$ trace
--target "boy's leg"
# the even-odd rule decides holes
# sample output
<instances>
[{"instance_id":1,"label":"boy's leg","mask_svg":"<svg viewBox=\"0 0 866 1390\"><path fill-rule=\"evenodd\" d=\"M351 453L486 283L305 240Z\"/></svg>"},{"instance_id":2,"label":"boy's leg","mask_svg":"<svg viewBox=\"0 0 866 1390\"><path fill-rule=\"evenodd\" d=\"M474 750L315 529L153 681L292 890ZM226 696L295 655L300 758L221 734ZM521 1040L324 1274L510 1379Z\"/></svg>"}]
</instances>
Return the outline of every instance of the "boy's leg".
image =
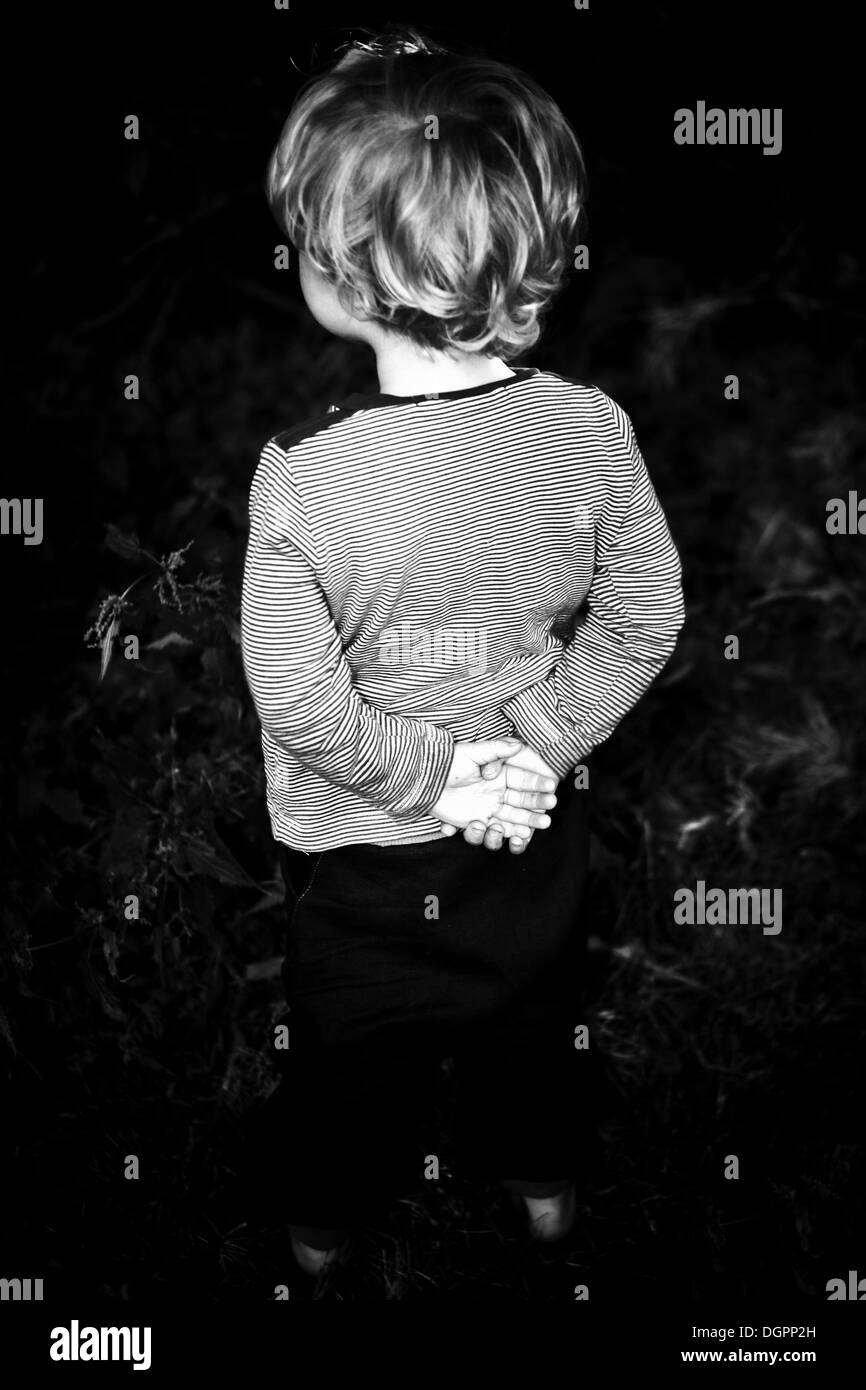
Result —
<instances>
[{"instance_id":1,"label":"boy's leg","mask_svg":"<svg viewBox=\"0 0 866 1390\"><path fill-rule=\"evenodd\" d=\"M585 1022L583 1005L588 908L586 894L589 848L589 819L586 798L566 778L557 792L559 800L550 829L541 832L518 862L523 876L496 905L495 942L501 942L503 975L509 986L497 1008L466 1031L455 1059L457 1145L465 1170L480 1178L520 1184L526 1197L547 1198L566 1190L581 1167L590 1125L586 1111L592 1093L590 1052L576 1047L576 1028Z\"/></svg>"},{"instance_id":2,"label":"boy's leg","mask_svg":"<svg viewBox=\"0 0 866 1390\"><path fill-rule=\"evenodd\" d=\"M504 1181L510 1190L528 1197L554 1197L566 1189L579 1171L586 1149L591 1118L586 1113L590 1096L587 1053L574 1047L574 1029L581 1021L577 1005L541 993L469 1038L455 1060L455 1119L458 1149L464 1169L476 1178Z\"/></svg>"},{"instance_id":3,"label":"boy's leg","mask_svg":"<svg viewBox=\"0 0 866 1390\"><path fill-rule=\"evenodd\" d=\"M281 1020L288 1027L288 1047L275 1052L282 1083L267 1103L257 1153L257 1170L271 1210L277 1209L297 1240L315 1250L334 1249L351 1229L377 1220L393 1200L424 1175L419 1137L420 1119L433 1095L438 1077L438 1057L425 1030L409 1017L413 996L410 986L402 1014L403 974L379 941L375 911L385 894L385 884L348 881L340 851L307 856L281 846L282 867L288 890L288 937L283 976L290 1008Z\"/></svg>"},{"instance_id":4,"label":"boy's leg","mask_svg":"<svg viewBox=\"0 0 866 1390\"><path fill-rule=\"evenodd\" d=\"M580 1167L582 1091L582 1054L574 1049L574 1009L553 1007L539 1015L539 1002L535 1001L492 1029L457 1061L457 1150L465 1170L477 1178L500 1181L524 1213L532 1240L544 1243L560 1241L571 1231L576 1213L576 1175Z\"/></svg>"},{"instance_id":5,"label":"boy's leg","mask_svg":"<svg viewBox=\"0 0 866 1390\"><path fill-rule=\"evenodd\" d=\"M256 1166L269 1209L276 1210L298 1240L314 1249L327 1250L343 1243L350 1230L379 1221L392 1200L417 1184L423 1176L423 1147L419 1137L424 1111L430 1108L438 1077L437 1059L418 1046L409 1031L396 1030L392 1041L377 1047L356 1042L350 1047L325 1046L313 1032L301 1006L291 1009L290 1050L282 1065L281 1085L268 1102Z\"/></svg>"}]
</instances>

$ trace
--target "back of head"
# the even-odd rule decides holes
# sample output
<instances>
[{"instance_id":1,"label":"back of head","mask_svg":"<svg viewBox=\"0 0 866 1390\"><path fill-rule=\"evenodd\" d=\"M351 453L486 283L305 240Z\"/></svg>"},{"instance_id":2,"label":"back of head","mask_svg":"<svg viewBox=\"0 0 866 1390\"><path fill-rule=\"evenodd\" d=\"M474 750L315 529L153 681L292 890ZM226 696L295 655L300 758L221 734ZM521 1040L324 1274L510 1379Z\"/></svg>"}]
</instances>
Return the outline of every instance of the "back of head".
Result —
<instances>
[{"instance_id":1,"label":"back of head","mask_svg":"<svg viewBox=\"0 0 866 1390\"><path fill-rule=\"evenodd\" d=\"M290 240L337 289L350 310L434 350L463 349L512 359L539 339L543 314L564 281L583 204L586 173L577 139L557 105L533 80L515 68L492 59L449 52L412 29L403 28L367 42L350 44L329 70L306 83L292 109L269 165L268 194L274 212Z\"/></svg>"}]
</instances>

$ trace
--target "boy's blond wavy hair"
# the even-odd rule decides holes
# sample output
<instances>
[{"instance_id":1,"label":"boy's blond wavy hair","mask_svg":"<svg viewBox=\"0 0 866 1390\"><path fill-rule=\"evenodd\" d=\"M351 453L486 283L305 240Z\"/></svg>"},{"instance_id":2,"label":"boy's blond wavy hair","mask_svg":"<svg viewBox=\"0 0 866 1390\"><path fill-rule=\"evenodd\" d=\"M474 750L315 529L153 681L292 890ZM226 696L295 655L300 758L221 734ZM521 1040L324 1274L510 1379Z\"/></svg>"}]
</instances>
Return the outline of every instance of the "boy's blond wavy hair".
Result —
<instances>
[{"instance_id":1,"label":"boy's blond wavy hair","mask_svg":"<svg viewBox=\"0 0 866 1390\"><path fill-rule=\"evenodd\" d=\"M272 156L267 177L268 199L285 234L338 290L343 307L433 350L461 349L512 359L533 345L540 335L542 314L564 282L583 206L586 173L578 141L556 103L530 77L498 61L452 53L403 25L394 33L349 45L329 71L309 81L298 96Z\"/></svg>"}]
</instances>

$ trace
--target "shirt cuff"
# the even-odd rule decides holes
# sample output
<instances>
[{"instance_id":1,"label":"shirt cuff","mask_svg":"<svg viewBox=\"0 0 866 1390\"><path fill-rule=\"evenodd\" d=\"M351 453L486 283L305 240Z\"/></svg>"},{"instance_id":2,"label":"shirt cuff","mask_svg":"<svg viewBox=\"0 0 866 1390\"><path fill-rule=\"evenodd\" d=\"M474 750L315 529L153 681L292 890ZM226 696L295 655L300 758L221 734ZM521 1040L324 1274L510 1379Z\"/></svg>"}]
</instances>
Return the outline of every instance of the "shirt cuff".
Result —
<instances>
[{"instance_id":1,"label":"shirt cuff","mask_svg":"<svg viewBox=\"0 0 866 1390\"><path fill-rule=\"evenodd\" d=\"M520 693L502 706L503 711L513 724L518 735L556 771L560 778L564 777L588 751L572 725L565 725L551 717L542 693L531 687Z\"/></svg>"},{"instance_id":2,"label":"shirt cuff","mask_svg":"<svg viewBox=\"0 0 866 1390\"><path fill-rule=\"evenodd\" d=\"M421 769L412 787L399 801L396 806L387 808L395 815L426 815L440 798L444 789L454 753L454 738L448 730L432 724L426 725L421 748L423 759Z\"/></svg>"}]
</instances>

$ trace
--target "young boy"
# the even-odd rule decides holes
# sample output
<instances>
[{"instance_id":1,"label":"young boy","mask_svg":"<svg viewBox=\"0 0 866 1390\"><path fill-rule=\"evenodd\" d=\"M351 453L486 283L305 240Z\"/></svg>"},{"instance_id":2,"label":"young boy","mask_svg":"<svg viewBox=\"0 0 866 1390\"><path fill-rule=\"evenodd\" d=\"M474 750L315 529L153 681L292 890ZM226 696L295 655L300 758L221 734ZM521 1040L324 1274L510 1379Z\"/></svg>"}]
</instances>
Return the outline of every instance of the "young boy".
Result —
<instances>
[{"instance_id":1,"label":"young boy","mask_svg":"<svg viewBox=\"0 0 866 1390\"><path fill-rule=\"evenodd\" d=\"M600 390L555 373L507 365L537 342L542 318L570 266L585 182L580 147L557 105L526 75L494 61L454 55L408 31L351 48L300 93L269 166L270 202L299 256L301 288L311 313L329 331L374 349L380 391L354 396L268 442L254 480L243 598L243 652L249 684L261 722L270 817L291 899L286 977L291 1029L282 1083L271 1105L269 1155L300 1266L315 1274L356 1227L432 1169L420 1134L442 1058L454 1058L454 1149L465 1172L502 1181L523 1200L536 1239L559 1239L573 1221L580 1124L579 990L588 835L585 796L569 774L612 731L670 657L683 619L679 560L626 413ZM507 837L511 854L480 856L475 847L499 848Z\"/></svg>"}]
</instances>

